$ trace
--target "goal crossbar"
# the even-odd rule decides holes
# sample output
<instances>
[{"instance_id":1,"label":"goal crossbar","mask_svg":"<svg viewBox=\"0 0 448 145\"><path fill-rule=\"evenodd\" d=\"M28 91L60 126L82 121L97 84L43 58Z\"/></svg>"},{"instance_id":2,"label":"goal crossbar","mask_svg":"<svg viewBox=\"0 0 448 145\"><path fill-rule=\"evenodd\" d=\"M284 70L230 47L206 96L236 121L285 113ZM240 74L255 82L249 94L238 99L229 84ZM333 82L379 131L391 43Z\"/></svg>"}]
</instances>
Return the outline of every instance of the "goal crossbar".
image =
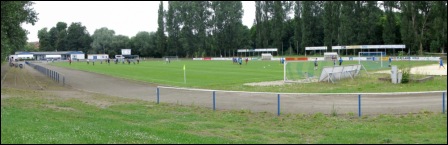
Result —
<instances>
[{"instance_id":1,"label":"goal crossbar","mask_svg":"<svg viewBox=\"0 0 448 145\"><path fill-rule=\"evenodd\" d=\"M380 54L380 58L379 58L381 65L382 68L383 66L383 52L358 52L358 63L361 64L361 54ZM372 61L375 61L374 57L373 59L372 57Z\"/></svg>"}]
</instances>

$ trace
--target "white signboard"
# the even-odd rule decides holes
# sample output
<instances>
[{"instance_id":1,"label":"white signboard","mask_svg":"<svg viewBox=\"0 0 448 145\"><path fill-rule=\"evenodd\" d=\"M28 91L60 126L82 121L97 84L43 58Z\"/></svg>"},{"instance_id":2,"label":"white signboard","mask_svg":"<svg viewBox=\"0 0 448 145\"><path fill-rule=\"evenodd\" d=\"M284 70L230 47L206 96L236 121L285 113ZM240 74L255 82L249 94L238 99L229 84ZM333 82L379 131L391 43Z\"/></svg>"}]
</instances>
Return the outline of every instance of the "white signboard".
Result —
<instances>
[{"instance_id":1,"label":"white signboard","mask_svg":"<svg viewBox=\"0 0 448 145\"><path fill-rule=\"evenodd\" d=\"M347 49L404 49L407 47L404 45L352 45L350 46L332 46L332 50Z\"/></svg>"},{"instance_id":2,"label":"white signboard","mask_svg":"<svg viewBox=\"0 0 448 145\"><path fill-rule=\"evenodd\" d=\"M317 47L305 47L305 50L327 50L327 46L319 46Z\"/></svg>"},{"instance_id":3,"label":"white signboard","mask_svg":"<svg viewBox=\"0 0 448 145\"><path fill-rule=\"evenodd\" d=\"M121 49L121 54L124 55L131 55L131 49Z\"/></svg>"}]
</instances>

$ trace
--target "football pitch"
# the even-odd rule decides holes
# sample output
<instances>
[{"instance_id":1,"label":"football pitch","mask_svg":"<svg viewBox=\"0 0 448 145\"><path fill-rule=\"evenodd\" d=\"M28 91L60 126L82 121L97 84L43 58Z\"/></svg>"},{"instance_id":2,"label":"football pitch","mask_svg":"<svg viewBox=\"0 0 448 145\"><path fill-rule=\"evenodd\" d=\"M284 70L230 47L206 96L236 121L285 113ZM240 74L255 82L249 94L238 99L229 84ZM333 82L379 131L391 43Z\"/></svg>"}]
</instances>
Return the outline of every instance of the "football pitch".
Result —
<instances>
[{"instance_id":1,"label":"football pitch","mask_svg":"<svg viewBox=\"0 0 448 145\"><path fill-rule=\"evenodd\" d=\"M66 62L53 63L53 65L103 74L121 78L146 82L164 86L188 87L197 88L223 90L248 91L273 92L336 92L366 92L382 92L407 91L409 90L400 90L393 87L389 87L387 83L380 82L374 77L363 77L355 78L355 81L342 81L337 85L328 83L297 84L281 86L273 86L257 87L243 85L247 83L273 81L278 81L283 80L284 66L278 61L249 61L247 66L244 61L242 65L234 64L230 61L197 61L189 60L171 61L171 64L161 60L159 61L142 61L138 64L132 64L112 63L108 64L104 62L96 61L94 65L83 62L74 62L70 65ZM444 85L446 89L446 83L440 84L438 79L447 80L445 76L435 80L437 84L420 84L411 86L419 89L410 91L438 90L442 90ZM403 66L418 66L432 64L437 62L423 61L414 62L404 61L395 61L392 65ZM369 72L380 70L388 70L388 62L383 62L383 69L373 65L364 65ZM297 63L295 69L313 69L313 61ZM319 68L316 72L320 73L323 67L328 66L333 66L333 61L319 61ZM358 64L358 61L344 61L342 65ZM360 86L355 88L348 88L343 86L354 86L352 85ZM368 87L373 84L378 84L374 87ZM334 89L325 89L325 86L330 87ZM183 68L185 64L185 79ZM340 89L334 88L336 87L343 87ZM367 87L363 87L364 83ZM404 88L413 89L408 87Z\"/></svg>"}]
</instances>

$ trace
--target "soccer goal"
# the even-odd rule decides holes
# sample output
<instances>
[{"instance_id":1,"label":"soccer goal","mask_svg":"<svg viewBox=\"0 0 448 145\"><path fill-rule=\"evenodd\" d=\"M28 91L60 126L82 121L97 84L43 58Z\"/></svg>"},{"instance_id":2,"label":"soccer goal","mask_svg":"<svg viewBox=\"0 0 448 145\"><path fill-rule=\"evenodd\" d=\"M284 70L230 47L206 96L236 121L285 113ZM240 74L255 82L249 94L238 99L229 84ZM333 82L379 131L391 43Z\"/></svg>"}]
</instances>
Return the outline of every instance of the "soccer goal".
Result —
<instances>
[{"instance_id":1,"label":"soccer goal","mask_svg":"<svg viewBox=\"0 0 448 145\"><path fill-rule=\"evenodd\" d=\"M178 61L179 60L178 56L163 56L163 59L162 59L164 62L167 58L171 61Z\"/></svg>"},{"instance_id":2,"label":"soccer goal","mask_svg":"<svg viewBox=\"0 0 448 145\"><path fill-rule=\"evenodd\" d=\"M299 61L297 60L289 61L288 60L284 62L284 82L287 83L302 83L313 82L317 82L317 78L318 76L317 72L320 70L315 70L313 61L309 61L305 60Z\"/></svg>"},{"instance_id":3,"label":"soccer goal","mask_svg":"<svg viewBox=\"0 0 448 145\"><path fill-rule=\"evenodd\" d=\"M358 55L358 64L360 64L366 68L364 69L371 70L375 70L380 69L384 67L383 63L383 59L385 55L385 52L359 52Z\"/></svg>"},{"instance_id":4,"label":"soccer goal","mask_svg":"<svg viewBox=\"0 0 448 145\"><path fill-rule=\"evenodd\" d=\"M270 53L262 53L262 60L272 60L272 54Z\"/></svg>"}]
</instances>

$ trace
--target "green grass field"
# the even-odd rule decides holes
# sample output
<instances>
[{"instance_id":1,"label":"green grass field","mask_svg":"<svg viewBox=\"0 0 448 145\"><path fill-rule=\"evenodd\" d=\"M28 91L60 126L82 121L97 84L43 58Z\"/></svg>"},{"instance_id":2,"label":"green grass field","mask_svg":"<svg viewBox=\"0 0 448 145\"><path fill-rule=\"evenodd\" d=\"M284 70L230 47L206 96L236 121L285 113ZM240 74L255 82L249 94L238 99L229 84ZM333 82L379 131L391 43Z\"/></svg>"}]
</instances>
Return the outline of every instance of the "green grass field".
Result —
<instances>
[{"instance_id":1,"label":"green grass field","mask_svg":"<svg viewBox=\"0 0 448 145\"><path fill-rule=\"evenodd\" d=\"M139 64L111 64L109 65L105 63L101 64L97 61L94 66L85 62L74 62L70 65L66 62L53 63L53 65L103 74L123 78L153 83L162 85L220 90L253 91L262 92L288 92L311 93L344 92L348 93L371 92L396 92L419 91L435 91L446 90L447 85L446 76L441 77L437 76L434 80L422 83L402 84L393 84L388 82L378 81L378 77L385 77L382 74L362 75L352 80L351 79L343 80L335 84L327 83L323 82L319 83L301 84L296 84L280 86L257 87L242 85L246 83L283 80L283 65L276 61L251 61L247 64L240 65L234 64L230 61L187 61L172 61L169 65L162 61L144 61ZM393 65L404 66L418 66L432 64L437 62L426 62L420 61L411 63L407 61L395 61ZM333 62L319 62L319 73L323 66L332 66ZM357 61L345 61L343 65L353 64L357 64ZM183 66L186 65L186 85L184 82L184 75ZM368 65L365 67L372 72ZM307 62L309 66L314 62ZM386 67L384 69L391 69Z\"/></svg>"},{"instance_id":2,"label":"green grass field","mask_svg":"<svg viewBox=\"0 0 448 145\"><path fill-rule=\"evenodd\" d=\"M294 114L283 114L279 116L268 113L253 113L249 111L213 111L209 108L185 106L163 103L158 105L154 103L99 95L88 97L91 103L77 99L69 99L39 91L33 91L2 88L1 113L1 144L26 144L31 143L35 144L46 143L57 144L76 143L87 144L110 143L149 143L153 144L166 143L195 143L199 144L212 143L246 143L255 144L278 143L307 144L311 143L374 144L384 143L403 144L447 144L447 114L434 113L423 111L418 114L408 114L397 116L382 115L376 116L365 116L358 118L354 113L338 116L329 116L318 113L312 115ZM97 101L110 105L106 107L94 105Z\"/></svg>"}]
</instances>

